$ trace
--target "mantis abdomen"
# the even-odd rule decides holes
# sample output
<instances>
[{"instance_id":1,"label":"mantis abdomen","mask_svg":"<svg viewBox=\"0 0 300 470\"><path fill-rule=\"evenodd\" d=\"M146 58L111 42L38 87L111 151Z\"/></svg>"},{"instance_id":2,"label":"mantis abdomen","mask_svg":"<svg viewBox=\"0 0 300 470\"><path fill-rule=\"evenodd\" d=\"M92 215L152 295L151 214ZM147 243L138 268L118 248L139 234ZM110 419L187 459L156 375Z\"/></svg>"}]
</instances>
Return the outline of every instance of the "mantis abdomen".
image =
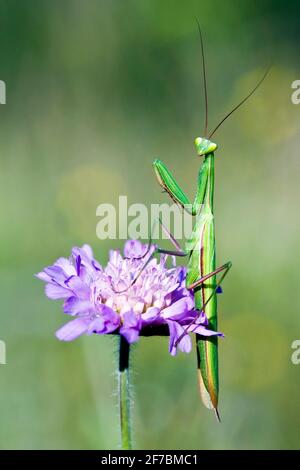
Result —
<instances>
[{"instance_id":1,"label":"mantis abdomen","mask_svg":"<svg viewBox=\"0 0 300 470\"><path fill-rule=\"evenodd\" d=\"M195 242L190 255L187 278L187 285L192 284L195 280L203 277L216 270L215 243L215 235L213 211L214 181L214 153L209 153L205 158L204 165L207 171L207 180L203 202L199 210L196 223L193 231L192 238ZM203 339L200 335L196 335L197 356L199 380L201 394L204 404L209 408L217 408L218 402L218 346L216 337ZM195 289L195 306L198 311L204 310L209 322L209 328L213 330L217 331L217 307L216 284L216 276L213 276Z\"/></svg>"}]
</instances>

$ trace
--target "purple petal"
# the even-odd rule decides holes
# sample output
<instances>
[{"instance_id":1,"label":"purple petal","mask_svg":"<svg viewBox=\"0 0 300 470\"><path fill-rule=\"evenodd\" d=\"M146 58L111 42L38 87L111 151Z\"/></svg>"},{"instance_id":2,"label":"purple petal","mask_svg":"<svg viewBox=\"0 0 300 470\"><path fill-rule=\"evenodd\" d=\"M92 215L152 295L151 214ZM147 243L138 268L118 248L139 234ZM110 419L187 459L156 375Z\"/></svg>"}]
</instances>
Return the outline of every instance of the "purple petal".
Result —
<instances>
[{"instance_id":1,"label":"purple petal","mask_svg":"<svg viewBox=\"0 0 300 470\"><path fill-rule=\"evenodd\" d=\"M93 258L93 254L92 249L88 246L90 245L83 245L83 248L75 247L72 249L72 253L73 257L76 261L79 255L81 259L81 265L85 266L85 267L89 273L92 277L99 271L102 269L99 263Z\"/></svg>"},{"instance_id":2,"label":"purple petal","mask_svg":"<svg viewBox=\"0 0 300 470\"><path fill-rule=\"evenodd\" d=\"M37 278L45 282L51 282L51 278L43 271L40 272L34 275L37 277Z\"/></svg>"},{"instance_id":3,"label":"purple petal","mask_svg":"<svg viewBox=\"0 0 300 470\"><path fill-rule=\"evenodd\" d=\"M108 306L104 304L103 304L99 306L99 311L102 315L106 321L109 321L115 324L119 324L120 320L120 316L111 308Z\"/></svg>"},{"instance_id":4,"label":"purple petal","mask_svg":"<svg viewBox=\"0 0 300 470\"><path fill-rule=\"evenodd\" d=\"M79 314L88 313L92 311L93 309L93 304L88 300L84 300L77 298L79 297L72 296L67 299L64 304L64 313L75 315Z\"/></svg>"},{"instance_id":5,"label":"purple petal","mask_svg":"<svg viewBox=\"0 0 300 470\"><path fill-rule=\"evenodd\" d=\"M145 248L140 241L136 240L129 240L125 243L124 250L124 256L127 258L134 258L139 257L147 252L147 247Z\"/></svg>"},{"instance_id":6,"label":"purple petal","mask_svg":"<svg viewBox=\"0 0 300 470\"><path fill-rule=\"evenodd\" d=\"M184 287L185 285L186 273L187 271L185 267L181 266L177 268L177 282Z\"/></svg>"},{"instance_id":7,"label":"purple petal","mask_svg":"<svg viewBox=\"0 0 300 470\"><path fill-rule=\"evenodd\" d=\"M168 319L167 323L169 327L170 337L169 347L169 351L171 355L175 356L177 352L177 347L182 351L186 353L190 352L192 347L191 342L191 340L187 333L185 334L180 341L176 347L175 345L176 343L180 337L184 332L184 328L178 323L174 321L169 321Z\"/></svg>"},{"instance_id":8,"label":"purple petal","mask_svg":"<svg viewBox=\"0 0 300 470\"><path fill-rule=\"evenodd\" d=\"M81 257L79 254L76 258L76 268L77 276L80 276L81 259Z\"/></svg>"},{"instance_id":9,"label":"purple petal","mask_svg":"<svg viewBox=\"0 0 300 470\"><path fill-rule=\"evenodd\" d=\"M82 299L89 299L90 297L90 288L77 276L71 276L70 278L65 281L65 285L70 289L71 289L76 296Z\"/></svg>"},{"instance_id":10,"label":"purple petal","mask_svg":"<svg viewBox=\"0 0 300 470\"><path fill-rule=\"evenodd\" d=\"M65 272L67 277L70 277L71 275L75 275L76 273L75 269L73 265L69 259L62 257L58 259L57 259L53 266L59 266Z\"/></svg>"},{"instance_id":11,"label":"purple petal","mask_svg":"<svg viewBox=\"0 0 300 470\"><path fill-rule=\"evenodd\" d=\"M139 325L140 321L139 317L132 311L134 310L129 310L123 314L123 325L129 328L133 327L137 327Z\"/></svg>"},{"instance_id":12,"label":"purple petal","mask_svg":"<svg viewBox=\"0 0 300 470\"><path fill-rule=\"evenodd\" d=\"M195 310L194 312L196 316L195 319L195 324L199 325L208 326L209 322L206 315L204 311Z\"/></svg>"},{"instance_id":13,"label":"purple petal","mask_svg":"<svg viewBox=\"0 0 300 470\"><path fill-rule=\"evenodd\" d=\"M189 325L188 330L189 332L196 333L200 335L209 337L210 336L219 336L224 337L223 333L222 333L207 329L207 328L201 325L194 324L190 326Z\"/></svg>"},{"instance_id":14,"label":"purple petal","mask_svg":"<svg viewBox=\"0 0 300 470\"><path fill-rule=\"evenodd\" d=\"M140 317L135 314L132 310L128 311L123 314L123 325L120 329L120 334L126 338L129 343L133 343L133 342L137 341L141 327L141 321Z\"/></svg>"},{"instance_id":15,"label":"purple petal","mask_svg":"<svg viewBox=\"0 0 300 470\"><path fill-rule=\"evenodd\" d=\"M81 335L87 332L88 329L91 322L91 320L89 319L78 318L69 322L63 326L56 332L56 336L59 340L64 341L71 341L75 339Z\"/></svg>"},{"instance_id":16,"label":"purple petal","mask_svg":"<svg viewBox=\"0 0 300 470\"><path fill-rule=\"evenodd\" d=\"M126 339L129 344L133 343L137 341L139 337L139 330L133 329L134 328L129 328L121 327L120 330L120 334Z\"/></svg>"},{"instance_id":17,"label":"purple petal","mask_svg":"<svg viewBox=\"0 0 300 470\"><path fill-rule=\"evenodd\" d=\"M160 311L158 308L154 307L149 307L146 312L142 314L142 320L147 322L152 321L157 318L160 312Z\"/></svg>"},{"instance_id":18,"label":"purple petal","mask_svg":"<svg viewBox=\"0 0 300 470\"><path fill-rule=\"evenodd\" d=\"M114 331L119 327L120 323L120 321L117 322L119 323L109 321L105 321L105 330L104 328L103 333L108 334Z\"/></svg>"},{"instance_id":19,"label":"purple petal","mask_svg":"<svg viewBox=\"0 0 300 470\"><path fill-rule=\"evenodd\" d=\"M170 299L172 304L181 298L185 297L186 298L191 298L194 303L194 298L192 292L191 292L187 289L185 287L179 286L177 283L176 285L176 289L170 289L170 292L167 293L166 298Z\"/></svg>"},{"instance_id":20,"label":"purple petal","mask_svg":"<svg viewBox=\"0 0 300 470\"><path fill-rule=\"evenodd\" d=\"M60 258L52 265L47 267L41 272L36 275L39 279L45 282L52 282L53 280L62 285L66 279L71 276L76 274L73 266L68 259L64 258Z\"/></svg>"},{"instance_id":21,"label":"purple petal","mask_svg":"<svg viewBox=\"0 0 300 470\"><path fill-rule=\"evenodd\" d=\"M110 250L109 253L109 262L105 270L111 265L109 264L113 265L112 267L115 271L115 267L121 265L122 261L123 260L121 255L120 254L119 250Z\"/></svg>"},{"instance_id":22,"label":"purple petal","mask_svg":"<svg viewBox=\"0 0 300 470\"><path fill-rule=\"evenodd\" d=\"M55 284L48 283L45 287L45 293L48 298L56 300L57 299L67 298L70 297L71 293L69 289L61 287L61 286Z\"/></svg>"},{"instance_id":23,"label":"purple petal","mask_svg":"<svg viewBox=\"0 0 300 470\"><path fill-rule=\"evenodd\" d=\"M89 244L85 244L82 246L82 250L86 253L87 257L91 259L92 261L93 259L93 251Z\"/></svg>"},{"instance_id":24,"label":"purple petal","mask_svg":"<svg viewBox=\"0 0 300 470\"><path fill-rule=\"evenodd\" d=\"M63 269L61 267L53 265L45 268L44 271L50 278L51 280L56 282L59 284L63 284L67 278L67 276Z\"/></svg>"},{"instance_id":25,"label":"purple petal","mask_svg":"<svg viewBox=\"0 0 300 470\"><path fill-rule=\"evenodd\" d=\"M88 335L89 334L95 333L98 334L106 333L105 322L103 318L99 317L97 317L90 323L88 331Z\"/></svg>"},{"instance_id":26,"label":"purple petal","mask_svg":"<svg viewBox=\"0 0 300 470\"><path fill-rule=\"evenodd\" d=\"M165 319L178 320L176 321L183 319L189 311L190 310L189 305L190 307L188 299L184 297L180 299L168 307L162 310L161 314Z\"/></svg>"},{"instance_id":27,"label":"purple petal","mask_svg":"<svg viewBox=\"0 0 300 470\"><path fill-rule=\"evenodd\" d=\"M98 308L100 314L104 321L105 327L103 331L101 332L106 333L110 333L114 331L120 326L120 322L121 320L119 314L118 314L112 309L108 306L103 304Z\"/></svg>"},{"instance_id":28,"label":"purple petal","mask_svg":"<svg viewBox=\"0 0 300 470\"><path fill-rule=\"evenodd\" d=\"M96 272L97 271L102 271L102 268L100 264L95 260L93 260L92 263L92 265Z\"/></svg>"}]
</instances>

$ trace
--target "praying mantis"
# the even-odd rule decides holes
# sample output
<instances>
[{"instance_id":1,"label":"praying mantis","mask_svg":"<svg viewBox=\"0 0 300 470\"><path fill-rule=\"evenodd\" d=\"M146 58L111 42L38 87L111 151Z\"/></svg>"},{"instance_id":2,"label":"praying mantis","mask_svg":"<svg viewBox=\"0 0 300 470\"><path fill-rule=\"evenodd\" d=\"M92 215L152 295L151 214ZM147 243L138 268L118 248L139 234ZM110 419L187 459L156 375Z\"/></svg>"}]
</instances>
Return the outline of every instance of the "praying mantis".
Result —
<instances>
[{"instance_id":1,"label":"praying mantis","mask_svg":"<svg viewBox=\"0 0 300 470\"><path fill-rule=\"evenodd\" d=\"M197 155L203 159L198 175L198 186L193 204L161 160L156 159L153 164L158 182L164 191L168 193L172 200L189 213L196 218L191 236L186 245L186 249L182 251L171 235L171 239L179 250L170 252L162 250L158 251L182 256L187 255L188 259L186 287L194 291L195 307L199 312L204 311L207 317L210 329L217 331L217 294L220 289L220 285L231 267L231 262L226 263L216 269L216 252L214 210L214 163L217 144L211 141L212 136L225 120L247 100L257 89L261 84L269 71L268 69L252 91L236 106L225 116L212 132L208 136L208 106L205 63L202 35L199 23L198 24L201 45L205 103L205 116L204 137L196 137L195 142ZM215 411L216 417L220 420L218 409L219 385L218 358L218 341L217 336L206 338L196 334L196 348L198 375L200 391L203 403L206 407ZM222 276L218 282L216 276L222 272ZM176 343L180 343L180 337Z\"/></svg>"}]
</instances>

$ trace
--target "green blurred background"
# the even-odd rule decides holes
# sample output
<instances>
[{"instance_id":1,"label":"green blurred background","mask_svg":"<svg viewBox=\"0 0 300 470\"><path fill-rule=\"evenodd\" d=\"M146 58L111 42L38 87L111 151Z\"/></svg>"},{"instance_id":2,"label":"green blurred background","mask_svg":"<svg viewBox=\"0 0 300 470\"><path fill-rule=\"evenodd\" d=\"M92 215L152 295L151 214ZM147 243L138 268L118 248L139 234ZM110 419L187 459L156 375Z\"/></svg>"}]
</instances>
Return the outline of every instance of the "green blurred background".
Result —
<instances>
[{"instance_id":1,"label":"green blurred background","mask_svg":"<svg viewBox=\"0 0 300 470\"><path fill-rule=\"evenodd\" d=\"M7 343L7 364L0 366L0 448L99 449L117 448L119 440L115 368L116 341L109 337L83 337L69 345L58 342L53 333L65 321L60 303L45 299L42 283L32 276L60 256L68 256L72 246L90 243L99 261L106 262L109 247L122 247L123 241L99 241L96 236L96 208L101 202L117 203L119 194L128 194L129 203L168 202L156 183L151 163L157 155L170 167L191 197L195 191L199 161L195 156L193 139L202 132L204 116L200 48L195 16L199 17L205 37L210 107L209 122L211 129L232 106L252 88L270 62L274 63L271 73L256 95L222 127L215 137L220 147L216 155L216 207L218 264L230 259L234 264L219 303L220 328L227 336L220 344L221 404L222 425L202 406L198 394L194 354L170 357L166 338L142 339L134 349L133 356L135 446L148 449L289 448L300 448L300 367L291 363L291 342L300 338L299 257L299 119L300 107L291 103L291 83L299 78L300 2L195 0L189 2L152 0L26 1L0 0L0 78L7 84L7 105L0 105L0 287L1 299L0 338Z\"/></svg>"}]
</instances>

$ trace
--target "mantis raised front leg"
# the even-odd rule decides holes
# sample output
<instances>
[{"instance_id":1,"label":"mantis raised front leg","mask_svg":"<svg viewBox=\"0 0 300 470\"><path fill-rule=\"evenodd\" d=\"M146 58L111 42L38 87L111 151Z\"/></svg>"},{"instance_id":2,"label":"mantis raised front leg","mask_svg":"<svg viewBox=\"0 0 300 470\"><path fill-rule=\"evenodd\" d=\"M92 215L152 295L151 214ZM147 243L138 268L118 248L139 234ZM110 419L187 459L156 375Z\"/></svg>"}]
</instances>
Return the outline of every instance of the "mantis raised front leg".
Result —
<instances>
[{"instance_id":1,"label":"mantis raised front leg","mask_svg":"<svg viewBox=\"0 0 300 470\"><path fill-rule=\"evenodd\" d=\"M198 155L203 156L204 160L199 171L197 193L192 204L161 160L155 160L153 164L159 183L175 202L197 218L191 236L186 245L186 251L189 257L186 287L194 289L195 301L195 307L200 311L204 310L209 321L209 327L217 331L217 292L216 273L224 269L226 274L232 263L228 263L216 270L214 221L213 210L214 182L214 155L217 145L206 139L196 138L196 147ZM196 335L197 359L201 396L206 407L215 409L218 416L218 343L217 337L206 338Z\"/></svg>"}]
</instances>

